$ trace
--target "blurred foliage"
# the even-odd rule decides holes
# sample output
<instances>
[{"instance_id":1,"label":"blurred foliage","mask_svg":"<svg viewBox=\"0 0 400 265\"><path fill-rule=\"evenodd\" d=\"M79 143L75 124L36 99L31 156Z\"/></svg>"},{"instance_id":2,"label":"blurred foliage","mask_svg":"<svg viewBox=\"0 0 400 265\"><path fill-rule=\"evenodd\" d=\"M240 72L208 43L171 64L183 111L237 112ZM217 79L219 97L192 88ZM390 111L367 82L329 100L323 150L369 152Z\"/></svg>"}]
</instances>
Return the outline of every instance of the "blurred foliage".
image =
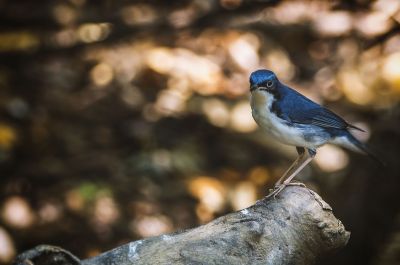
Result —
<instances>
[{"instance_id":1,"label":"blurred foliage","mask_svg":"<svg viewBox=\"0 0 400 265\"><path fill-rule=\"evenodd\" d=\"M313 99L327 106L367 132L355 135L373 146L389 166L380 168L365 157L329 145L320 149L313 165L298 177L324 196L352 234L348 247L319 264L398 264L400 146L400 2L396 0L363 1L279 1L257 0L114 1L102 0L18 1L2 0L0 5L0 263L7 263L19 252L43 243L59 245L84 258L132 240L196 226L227 212L244 208L265 194L294 158L294 148L280 145L259 131L251 117L248 101L248 75L257 68L269 68L277 73L281 80Z\"/></svg>"}]
</instances>

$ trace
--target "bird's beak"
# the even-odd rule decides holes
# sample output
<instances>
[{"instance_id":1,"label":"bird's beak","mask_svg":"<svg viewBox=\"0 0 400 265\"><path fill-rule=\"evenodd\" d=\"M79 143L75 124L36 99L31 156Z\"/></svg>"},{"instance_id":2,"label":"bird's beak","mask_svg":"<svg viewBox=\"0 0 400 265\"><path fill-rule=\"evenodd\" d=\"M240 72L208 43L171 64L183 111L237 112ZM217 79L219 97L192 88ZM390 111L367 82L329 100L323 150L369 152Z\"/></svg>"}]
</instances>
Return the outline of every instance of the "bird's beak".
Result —
<instances>
[{"instance_id":1,"label":"bird's beak","mask_svg":"<svg viewBox=\"0 0 400 265\"><path fill-rule=\"evenodd\" d=\"M257 89L259 87L256 85L252 85L250 88L250 92L251 92Z\"/></svg>"}]
</instances>

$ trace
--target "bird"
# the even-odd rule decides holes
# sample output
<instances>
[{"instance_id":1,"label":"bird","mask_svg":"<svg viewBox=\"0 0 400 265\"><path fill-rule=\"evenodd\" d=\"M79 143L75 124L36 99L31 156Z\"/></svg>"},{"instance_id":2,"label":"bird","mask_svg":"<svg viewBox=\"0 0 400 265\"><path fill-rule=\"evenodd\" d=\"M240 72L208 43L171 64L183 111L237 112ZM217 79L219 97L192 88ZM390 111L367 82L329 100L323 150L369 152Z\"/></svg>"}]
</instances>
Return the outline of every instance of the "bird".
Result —
<instances>
[{"instance_id":1,"label":"bird","mask_svg":"<svg viewBox=\"0 0 400 265\"><path fill-rule=\"evenodd\" d=\"M353 125L347 122L341 117L330 110L318 104L281 82L273 71L265 69L261 69L252 72L249 79L250 85L250 102L253 118L261 129L265 131L275 140L287 145L295 146L298 154L297 158L289 168L276 183L273 190L268 196L276 196L288 185L305 185L300 183L291 183L292 179L315 157L318 148L327 143L338 145L353 151L364 153L379 161L379 160L369 149L366 145L358 140L351 134L350 130L365 131L360 128Z\"/></svg>"}]
</instances>

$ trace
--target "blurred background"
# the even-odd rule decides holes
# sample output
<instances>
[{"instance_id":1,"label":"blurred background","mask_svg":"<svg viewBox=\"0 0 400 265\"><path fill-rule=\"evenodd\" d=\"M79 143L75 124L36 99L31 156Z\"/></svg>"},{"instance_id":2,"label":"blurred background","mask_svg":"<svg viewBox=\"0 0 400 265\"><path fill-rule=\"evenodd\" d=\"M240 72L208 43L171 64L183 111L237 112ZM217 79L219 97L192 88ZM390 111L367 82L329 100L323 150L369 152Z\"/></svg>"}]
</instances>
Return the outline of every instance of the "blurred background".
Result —
<instances>
[{"instance_id":1,"label":"blurred background","mask_svg":"<svg viewBox=\"0 0 400 265\"><path fill-rule=\"evenodd\" d=\"M377 265L400 264L400 105L400 0L309 1L227 0L144 1L78 0L11 1L0 0L0 263L7 264L20 252L43 243L57 245L69 250L81 258L87 258L130 241L197 226L229 212L247 207L263 196L296 157L295 148L282 145L271 140L257 128L250 114L248 75L257 68L268 68L277 73L281 80L316 101L327 106L355 125L365 129L366 133L354 132L358 138L369 143L387 165L384 169L367 157L328 145L320 148L314 162L297 178L319 193L333 208L335 214L352 233L348 246L317 264L368 264Z\"/></svg>"}]
</instances>

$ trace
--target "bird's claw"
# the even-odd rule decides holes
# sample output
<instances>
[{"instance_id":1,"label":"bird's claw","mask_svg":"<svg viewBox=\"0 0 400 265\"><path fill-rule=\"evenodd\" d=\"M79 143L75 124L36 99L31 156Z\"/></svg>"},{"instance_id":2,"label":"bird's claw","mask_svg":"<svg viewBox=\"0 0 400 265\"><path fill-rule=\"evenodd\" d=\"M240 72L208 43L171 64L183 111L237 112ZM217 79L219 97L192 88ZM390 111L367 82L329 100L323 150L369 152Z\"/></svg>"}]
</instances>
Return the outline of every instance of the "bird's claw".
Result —
<instances>
[{"instance_id":1,"label":"bird's claw","mask_svg":"<svg viewBox=\"0 0 400 265\"><path fill-rule=\"evenodd\" d=\"M276 199L276 196L287 186L300 186L306 188L307 188L306 185L300 182L291 182L287 183L283 183L277 184L274 186L274 189L269 189L269 193L266 197L267 199L271 197L274 197L272 198Z\"/></svg>"},{"instance_id":2,"label":"bird's claw","mask_svg":"<svg viewBox=\"0 0 400 265\"><path fill-rule=\"evenodd\" d=\"M267 199L271 197L274 197L272 198L276 199L276 197L286 186L286 184L281 184L279 185L274 187L274 189L270 189L269 192L270 192L266 197Z\"/></svg>"}]
</instances>

